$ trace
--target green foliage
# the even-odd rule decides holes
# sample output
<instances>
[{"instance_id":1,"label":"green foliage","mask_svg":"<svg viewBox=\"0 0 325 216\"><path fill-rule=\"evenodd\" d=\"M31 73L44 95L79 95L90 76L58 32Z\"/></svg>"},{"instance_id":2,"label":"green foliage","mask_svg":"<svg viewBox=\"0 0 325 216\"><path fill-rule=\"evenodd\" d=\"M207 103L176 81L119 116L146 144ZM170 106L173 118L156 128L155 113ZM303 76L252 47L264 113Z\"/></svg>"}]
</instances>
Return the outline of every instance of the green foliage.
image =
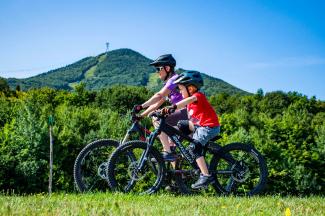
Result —
<instances>
[{"instance_id":1,"label":"green foliage","mask_svg":"<svg viewBox=\"0 0 325 216\"><path fill-rule=\"evenodd\" d=\"M324 102L318 101L314 98L309 99L305 96L294 93L272 92L265 95L261 94L239 97L235 100L233 96L223 94L212 96L211 101L218 111L230 110L230 112L219 113L221 120L223 138L219 141L223 144L231 142L239 141L253 144L265 157L267 161L269 170L269 175L268 192L299 194L325 193L325 188L323 183L325 178L324 153L324 127L325 115L323 111L323 106Z\"/></svg>"},{"instance_id":2,"label":"green foliage","mask_svg":"<svg viewBox=\"0 0 325 216\"><path fill-rule=\"evenodd\" d=\"M18 84L22 90L27 90L33 88L49 87L58 89L62 89L71 90L69 83L77 82L83 79L85 72L89 70L93 66L97 64L98 60L96 57L87 57L70 65L38 75L33 77L22 79L8 78L8 82L11 88L15 88Z\"/></svg>"},{"instance_id":3,"label":"green foliage","mask_svg":"<svg viewBox=\"0 0 325 216\"><path fill-rule=\"evenodd\" d=\"M5 92L9 91L9 86L6 80L7 79L5 79L1 77L0 78L0 92Z\"/></svg>"},{"instance_id":4,"label":"green foliage","mask_svg":"<svg viewBox=\"0 0 325 216\"><path fill-rule=\"evenodd\" d=\"M100 89L104 87L119 84L129 85L144 86L147 84L149 77L150 73L154 72L153 67L149 66L151 60L132 50L128 49L121 49L117 50L114 50L108 53L103 61L98 64L96 70L93 74L93 77L89 77L86 81L88 89Z\"/></svg>"},{"instance_id":5,"label":"green foliage","mask_svg":"<svg viewBox=\"0 0 325 216\"><path fill-rule=\"evenodd\" d=\"M109 107L115 111L119 112L120 113L126 113L126 111L132 109L133 105L140 104L144 102L149 99L152 94L152 93L145 88L143 87L138 87L121 85L117 85L110 88L100 90L96 98L96 104L99 106L104 108Z\"/></svg>"},{"instance_id":6,"label":"green foliage","mask_svg":"<svg viewBox=\"0 0 325 216\"><path fill-rule=\"evenodd\" d=\"M2 188L14 188L19 191L23 192L44 191L44 187L42 175L46 169L47 160L47 156L45 153L46 147L45 147L47 136L47 128L43 121L41 121L42 111L41 109L36 109L37 105L36 106L28 101L21 105L21 109L17 112L16 117L10 123L6 123L4 127L0 132L0 139L1 147L0 151L1 159L1 180L0 184Z\"/></svg>"},{"instance_id":7,"label":"green foliage","mask_svg":"<svg viewBox=\"0 0 325 216\"><path fill-rule=\"evenodd\" d=\"M124 134L127 128L129 121L127 116L122 116L117 112L112 110L108 107L104 108L94 107L93 101L89 99L96 95L85 90L83 85L79 85L76 92L71 93L45 88L37 90L31 90L25 95L18 98L9 98L2 96L0 100L5 102L0 104L1 127L0 128L0 190L9 189L13 189L19 192L39 192L47 190L48 172L49 139L48 128L48 116L54 113L55 124L54 129L54 190L60 190L73 191L72 167L75 159L82 148L88 143L94 140L102 138L113 138L120 139Z\"/></svg>"},{"instance_id":8,"label":"green foliage","mask_svg":"<svg viewBox=\"0 0 325 216\"><path fill-rule=\"evenodd\" d=\"M152 61L139 53L129 49L118 49L93 57L88 57L65 67L54 70L32 77L24 79L8 79L8 82L12 90L18 86L23 90L27 90L32 88L49 87L57 89L73 90L76 84L83 82L88 90L98 90L120 84L124 85L143 86L147 86L152 91L158 91L161 87L161 82L155 73L155 69L148 64ZM202 89L207 95L210 95L221 92L225 92L229 94L238 94L243 95L248 93L233 86L219 79L203 74L203 77L205 85ZM180 68L177 72L179 73L184 70Z\"/></svg>"},{"instance_id":9,"label":"green foliage","mask_svg":"<svg viewBox=\"0 0 325 216\"><path fill-rule=\"evenodd\" d=\"M13 189L19 192L38 192L47 191L49 150L48 119L49 115L53 115L55 120L54 127L54 190L73 191L73 181L72 173L74 161L81 149L88 143L97 139L106 138L121 139L130 125L128 111L136 104L141 103L149 98L153 94L144 87L137 87L117 85L98 91L90 91L86 89L86 84L82 82L71 92L47 88L35 89L25 92L18 92L7 94L0 94L0 190L8 190ZM223 145L232 142L241 142L253 144L266 158L269 170L269 181L266 193L297 194L324 194L325 164L325 103L314 98L309 98L294 92L285 93L281 92L264 93L260 91L255 95L234 95L223 93L217 94L210 97L211 104L215 107L220 117L222 138L219 142ZM150 127L149 119L145 124Z\"/></svg>"}]
</instances>

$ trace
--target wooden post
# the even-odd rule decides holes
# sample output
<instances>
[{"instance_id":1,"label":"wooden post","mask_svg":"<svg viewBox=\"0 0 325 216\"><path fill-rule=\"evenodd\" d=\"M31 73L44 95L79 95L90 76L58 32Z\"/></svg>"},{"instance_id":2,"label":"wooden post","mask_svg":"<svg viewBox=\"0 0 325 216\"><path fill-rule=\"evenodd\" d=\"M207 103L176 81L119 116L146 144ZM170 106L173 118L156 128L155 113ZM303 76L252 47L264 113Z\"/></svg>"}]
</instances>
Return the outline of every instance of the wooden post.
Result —
<instances>
[{"instance_id":1,"label":"wooden post","mask_svg":"<svg viewBox=\"0 0 325 216\"><path fill-rule=\"evenodd\" d=\"M51 114L49 117L49 127L50 143L50 165L49 182L49 195L51 195L52 191L52 187L53 171L53 145L52 128L54 121L53 117Z\"/></svg>"}]
</instances>

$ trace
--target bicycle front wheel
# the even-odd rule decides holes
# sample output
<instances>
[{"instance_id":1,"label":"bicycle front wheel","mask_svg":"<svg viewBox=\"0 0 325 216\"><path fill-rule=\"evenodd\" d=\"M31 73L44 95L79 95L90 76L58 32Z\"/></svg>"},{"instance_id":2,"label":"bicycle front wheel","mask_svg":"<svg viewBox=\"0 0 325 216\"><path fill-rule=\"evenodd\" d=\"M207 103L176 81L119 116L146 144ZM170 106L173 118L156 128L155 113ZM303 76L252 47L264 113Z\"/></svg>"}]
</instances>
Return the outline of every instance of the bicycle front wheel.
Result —
<instances>
[{"instance_id":1,"label":"bicycle front wheel","mask_svg":"<svg viewBox=\"0 0 325 216\"><path fill-rule=\"evenodd\" d=\"M119 145L119 141L108 139L103 139L101 140L97 140L89 144L83 148L77 157L74 166L73 175L74 173L74 181L77 188L80 192L101 192L109 190L107 183L106 171L107 165L107 161L113 151Z\"/></svg>"},{"instance_id":2,"label":"bicycle front wheel","mask_svg":"<svg viewBox=\"0 0 325 216\"><path fill-rule=\"evenodd\" d=\"M148 152L146 157L143 156L147 148L147 143L140 141L130 141L119 147L114 152L111 156L108 163L108 171L107 169L108 182L111 188L116 191L127 192L131 192L137 194L151 194L157 191L160 187L163 181L163 177L165 172L165 168L163 160L159 152L154 148L152 146ZM138 167L143 160L143 167Z\"/></svg>"},{"instance_id":3,"label":"bicycle front wheel","mask_svg":"<svg viewBox=\"0 0 325 216\"><path fill-rule=\"evenodd\" d=\"M211 161L209 170L215 175L215 182L214 186L216 190L221 192L225 194L246 195L250 196L255 195L261 192L264 188L266 184L268 172L267 171L267 167L264 159L262 156L253 146L245 144L239 143L233 143L223 147L219 153L215 154Z\"/></svg>"}]
</instances>

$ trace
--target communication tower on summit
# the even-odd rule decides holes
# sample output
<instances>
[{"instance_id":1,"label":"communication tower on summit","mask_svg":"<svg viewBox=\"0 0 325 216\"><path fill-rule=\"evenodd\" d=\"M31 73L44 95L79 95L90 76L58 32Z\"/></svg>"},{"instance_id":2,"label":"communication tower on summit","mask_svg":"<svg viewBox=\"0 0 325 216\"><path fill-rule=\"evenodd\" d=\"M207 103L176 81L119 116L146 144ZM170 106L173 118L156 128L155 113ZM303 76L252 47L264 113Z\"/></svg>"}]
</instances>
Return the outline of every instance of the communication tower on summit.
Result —
<instances>
[{"instance_id":1,"label":"communication tower on summit","mask_svg":"<svg viewBox=\"0 0 325 216\"><path fill-rule=\"evenodd\" d=\"M108 53L109 49L109 42L106 42L106 53Z\"/></svg>"}]
</instances>

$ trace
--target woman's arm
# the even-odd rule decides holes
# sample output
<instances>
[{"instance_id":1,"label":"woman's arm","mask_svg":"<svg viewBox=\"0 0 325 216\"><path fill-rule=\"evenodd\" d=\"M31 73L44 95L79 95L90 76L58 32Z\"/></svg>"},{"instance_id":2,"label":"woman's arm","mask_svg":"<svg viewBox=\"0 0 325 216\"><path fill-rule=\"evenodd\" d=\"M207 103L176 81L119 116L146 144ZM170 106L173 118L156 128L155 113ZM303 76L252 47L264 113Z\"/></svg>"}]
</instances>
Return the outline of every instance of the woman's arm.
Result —
<instances>
[{"instance_id":1,"label":"woman's arm","mask_svg":"<svg viewBox=\"0 0 325 216\"><path fill-rule=\"evenodd\" d=\"M149 100L142 104L142 107L145 108L146 108L156 103L161 102L161 100L164 100L164 97L169 96L167 95L171 92L167 87L163 87L160 91L153 95Z\"/></svg>"},{"instance_id":2,"label":"woman's arm","mask_svg":"<svg viewBox=\"0 0 325 216\"><path fill-rule=\"evenodd\" d=\"M161 100L154 104L153 104L147 108L144 112L142 112L140 116L143 117L147 116L149 114L153 111L157 109L163 104L165 100L163 99L161 99Z\"/></svg>"}]
</instances>

